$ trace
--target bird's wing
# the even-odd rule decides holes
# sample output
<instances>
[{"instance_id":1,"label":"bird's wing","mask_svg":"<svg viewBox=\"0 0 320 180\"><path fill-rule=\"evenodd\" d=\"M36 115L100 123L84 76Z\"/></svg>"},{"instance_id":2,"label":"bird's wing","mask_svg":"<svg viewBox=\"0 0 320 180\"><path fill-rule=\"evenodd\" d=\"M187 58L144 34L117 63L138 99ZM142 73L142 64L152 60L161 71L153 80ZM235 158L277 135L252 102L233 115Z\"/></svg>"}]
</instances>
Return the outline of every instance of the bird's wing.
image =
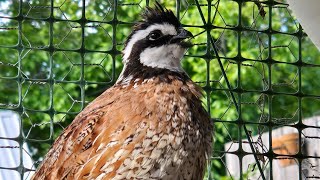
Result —
<instances>
[{"instance_id":1,"label":"bird's wing","mask_svg":"<svg viewBox=\"0 0 320 180\"><path fill-rule=\"evenodd\" d=\"M69 178L73 179L77 176L80 179L86 176L95 177L103 172L112 171L111 167L118 169L125 159L125 155L131 153L135 148L134 146L140 143L139 141L147 131L147 126L149 127L153 124L147 120L152 117L147 109L155 108L150 102L156 102L154 95L153 97L154 92L150 93L148 89L134 93L133 91L120 91L116 88L111 88L105 92L86 107L63 132L57 139L33 177L33 179L60 179ZM147 97L148 102L145 102Z\"/></svg>"}]
</instances>

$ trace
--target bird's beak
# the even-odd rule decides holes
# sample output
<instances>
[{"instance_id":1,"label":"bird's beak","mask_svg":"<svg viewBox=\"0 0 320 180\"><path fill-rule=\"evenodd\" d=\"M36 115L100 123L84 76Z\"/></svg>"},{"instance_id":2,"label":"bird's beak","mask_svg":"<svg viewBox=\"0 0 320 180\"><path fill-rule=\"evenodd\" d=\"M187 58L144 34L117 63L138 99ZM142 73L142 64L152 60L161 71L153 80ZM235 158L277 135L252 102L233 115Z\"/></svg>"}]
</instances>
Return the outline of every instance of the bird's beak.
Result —
<instances>
[{"instance_id":1,"label":"bird's beak","mask_svg":"<svg viewBox=\"0 0 320 180\"><path fill-rule=\"evenodd\" d=\"M193 38L194 37L191 32L186 30L182 28L181 28L178 30L178 34L171 39L175 41L179 40L177 41L181 40L180 41L184 39L191 38Z\"/></svg>"},{"instance_id":2,"label":"bird's beak","mask_svg":"<svg viewBox=\"0 0 320 180\"><path fill-rule=\"evenodd\" d=\"M177 35L173 36L169 42L170 44L177 43L181 46L181 47L186 48L192 47L192 43L183 41L184 40L188 38L192 38L194 37L191 32L188 31L182 28L180 28Z\"/></svg>"}]
</instances>

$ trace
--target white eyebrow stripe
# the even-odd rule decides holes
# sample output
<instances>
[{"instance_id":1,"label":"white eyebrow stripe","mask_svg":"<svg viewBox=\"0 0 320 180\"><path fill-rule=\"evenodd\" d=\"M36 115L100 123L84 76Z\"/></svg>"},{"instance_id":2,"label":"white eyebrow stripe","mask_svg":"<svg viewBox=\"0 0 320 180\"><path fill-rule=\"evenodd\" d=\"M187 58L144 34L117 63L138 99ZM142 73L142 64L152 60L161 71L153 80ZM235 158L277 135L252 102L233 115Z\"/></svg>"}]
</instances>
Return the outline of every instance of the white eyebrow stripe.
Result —
<instances>
[{"instance_id":1,"label":"white eyebrow stripe","mask_svg":"<svg viewBox=\"0 0 320 180\"><path fill-rule=\"evenodd\" d=\"M174 26L170 24L165 23L163 24L154 24L143 30L136 31L134 35L132 36L123 52L124 56L123 57L124 64L128 59L129 57L134 44L138 41L144 38L151 32L154 30L158 29L159 30L165 35L177 35L177 32Z\"/></svg>"}]
</instances>

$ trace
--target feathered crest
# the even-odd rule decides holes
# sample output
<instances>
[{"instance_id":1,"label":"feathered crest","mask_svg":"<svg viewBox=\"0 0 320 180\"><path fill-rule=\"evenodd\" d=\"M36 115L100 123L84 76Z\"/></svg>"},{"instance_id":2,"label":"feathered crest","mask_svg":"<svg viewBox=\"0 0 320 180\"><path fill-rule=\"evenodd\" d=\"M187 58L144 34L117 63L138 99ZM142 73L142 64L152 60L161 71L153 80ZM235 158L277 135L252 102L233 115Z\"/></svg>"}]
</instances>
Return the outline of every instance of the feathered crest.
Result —
<instances>
[{"instance_id":1,"label":"feathered crest","mask_svg":"<svg viewBox=\"0 0 320 180\"><path fill-rule=\"evenodd\" d=\"M171 10L164 8L156 1L155 6L154 8L148 7L145 10L142 14L142 20L138 22L134 25L133 30L129 36L128 37L124 44L124 47L126 47L131 38L136 31L145 29L151 25L154 24L161 24L166 23L174 25L177 29L181 26L181 25L178 19Z\"/></svg>"},{"instance_id":2,"label":"feathered crest","mask_svg":"<svg viewBox=\"0 0 320 180\"><path fill-rule=\"evenodd\" d=\"M155 6L154 8L148 7L146 9L143 13L142 16L142 21L138 22L135 26L134 29L144 29L153 24L159 24L166 23L174 25L177 28L181 26L180 22L179 21L172 11L165 8L161 6L159 2L156 1Z\"/></svg>"}]
</instances>

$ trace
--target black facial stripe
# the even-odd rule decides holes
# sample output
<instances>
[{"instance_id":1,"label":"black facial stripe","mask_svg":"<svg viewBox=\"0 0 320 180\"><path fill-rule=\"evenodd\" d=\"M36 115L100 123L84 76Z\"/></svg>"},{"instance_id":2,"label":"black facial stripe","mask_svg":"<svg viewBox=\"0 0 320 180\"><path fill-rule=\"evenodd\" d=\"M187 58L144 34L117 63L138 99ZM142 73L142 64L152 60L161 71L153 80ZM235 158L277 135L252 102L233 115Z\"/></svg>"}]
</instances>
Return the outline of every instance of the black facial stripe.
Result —
<instances>
[{"instance_id":1,"label":"black facial stripe","mask_svg":"<svg viewBox=\"0 0 320 180\"><path fill-rule=\"evenodd\" d=\"M169 44L170 40L172 39L173 35L165 35L160 38L156 40L150 41L152 40L148 40L148 37L145 38L136 42L132 47L132 49L129 56L129 59L133 59L140 56L141 52L145 50L146 48L159 47L166 44Z\"/></svg>"},{"instance_id":2,"label":"black facial stripe","mask_svg":"<svg viewBox=\"0 0 320 180\"><path fill-rule=\"evenodd\" d=\"M139 59L140 55L142 51L149 47L149 44L148 44L146 39L141 39L143 40L140 40L133 44L130 54L128 58L128 65L132 63L134 63L135 58L136 59Z\"/></svg>"},{"instance_id":3,"label":"black facial stripe","mask_svg":"<svg viewBox=\"0 0 320 180\"><path fill-rule=\"evenodd\" d=\"M148 46L149 47L158 47L163 45L168 44L173 36L171 35L165 35L163 36L158 39L153 41L149 40L147 40Z\"/></svg>"}]
</instances>

